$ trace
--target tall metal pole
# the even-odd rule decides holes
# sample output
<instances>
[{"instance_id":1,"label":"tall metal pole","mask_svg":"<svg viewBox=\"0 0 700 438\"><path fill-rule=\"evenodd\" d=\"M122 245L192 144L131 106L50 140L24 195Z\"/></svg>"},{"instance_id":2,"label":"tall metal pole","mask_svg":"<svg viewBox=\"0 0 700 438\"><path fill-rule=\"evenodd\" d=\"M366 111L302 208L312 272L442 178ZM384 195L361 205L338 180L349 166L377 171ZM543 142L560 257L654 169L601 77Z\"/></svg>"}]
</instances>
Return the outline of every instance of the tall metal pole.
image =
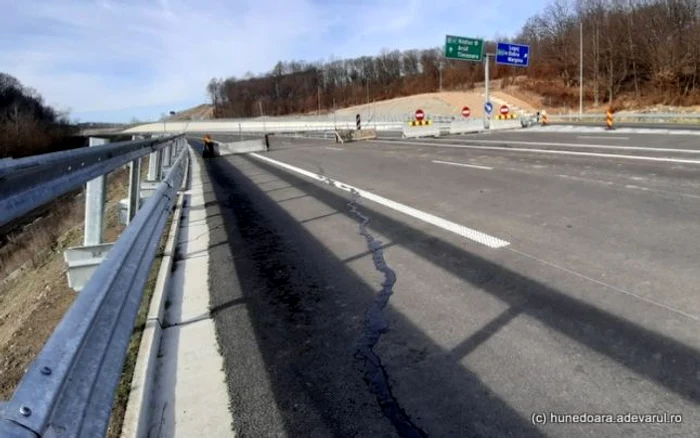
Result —
<instances>
[{"instance_id":1,"label":"tall metal pole","mask_svg":"<svg viewBox=\"0 0 700 438\"><path fill-rule=\"evenodd\" d=\"M582 22L580 22L580 96L579 113L583 115L583 31Z\"/></svg>"},{"instance_id":2,"label":"tall metal pole","mask_svg":"<svg viewBox=\"0 0 700 438\"><path fill-rule=\"evenodd\" d=\"M490 78L489 65L489 55L485 53L484 57L485 75L485 104L490 102L489 91L489 82ZM484 110L484 129L490 129L490 115Z\"/></svg>"},{"instance_id":3,"label":"tall metal pole","mask_svg":"<svg viewBox=\"0 0 700 438\"><path fill-rule=\"evenodd\" d=\"M263 134L266 133L266 129L264 116L262 104L262 101L259 101L259 105L260 115L263 121Z\"/></svg>"},{"instance_id":4,"label":"tall metal pole","mask_svg":"<svg viewBox=\"0 0 700 438\"><path fill-rule=\"evenodd\" d=\"M318 108L317 115L320 116L321 102L320 96L321 88L319 84L318 89L318 93L317 91L318 99Z\"/></svg>"},{"instance_id":5,"label":"tall metal pole","mask_svg":"<svg viewBox=\"0 0 700 438\"><path fill-rule=\"evenodd\" d=\"M370 107L369 88L369 79L368 77L366 85L367 101L367 121L369 121L370 117Z\"/></svg>"}]
</instances>

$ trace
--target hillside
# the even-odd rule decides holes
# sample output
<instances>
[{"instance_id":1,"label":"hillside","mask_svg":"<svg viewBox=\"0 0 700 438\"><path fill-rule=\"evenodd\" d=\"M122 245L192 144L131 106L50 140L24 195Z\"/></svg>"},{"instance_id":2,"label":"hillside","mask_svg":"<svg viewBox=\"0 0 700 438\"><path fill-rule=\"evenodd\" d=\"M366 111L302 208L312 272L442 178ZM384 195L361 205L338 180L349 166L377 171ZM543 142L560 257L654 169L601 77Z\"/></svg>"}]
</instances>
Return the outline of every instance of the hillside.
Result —
<instances>
[{"instance_id":1,"label":"hillside","mask_svg":"<svg viewBox=\"0 0 700 438\"><path fill-rule=\"evenodd\" d=\"M485 100L483 91L449 91L447 92L426 93L374 102L370 102L369 109L367 104L353 106L337 110L337 115L349 117L359 113L365 118L369 110L370 117L379 116L410 118L418 108L422 109L428 117L437 116L452 116L461 117L461 111L464 106L469 106L472 118L483 117L483 108ZM495 90L491 94L491 99L496 107L502 104L506 104L514 111L521 111L532 113L537 111L536 106L517 97L506 91Z\"/></svg>"},{"instance_id":2,"label":"hillside","mask_svg":"<svg viewBox=\"0 0 700 438\"><path fill-rule=\"evenodd\" d=\"M200 104L198 106L178 112L174 115L167 118L168 121L179 121L202 120L206 120L214 118L213 116L214 112L214 107L210 104Z\"/></svg>"},{"instance_id":3,"label":"hillside","mask_svg":"<svg viewBox=\"0 0 700 438\"><path fill-rule=\"evenodd\" d=\"M38 154L62 150L78 146L72 136L77 130L68 120L67 113L63 113L45 103L42 96L35 90L22 84L18 79L8 74L0 72L0 159L8 157L18 158Z\"/></svg>"}]
</instances>

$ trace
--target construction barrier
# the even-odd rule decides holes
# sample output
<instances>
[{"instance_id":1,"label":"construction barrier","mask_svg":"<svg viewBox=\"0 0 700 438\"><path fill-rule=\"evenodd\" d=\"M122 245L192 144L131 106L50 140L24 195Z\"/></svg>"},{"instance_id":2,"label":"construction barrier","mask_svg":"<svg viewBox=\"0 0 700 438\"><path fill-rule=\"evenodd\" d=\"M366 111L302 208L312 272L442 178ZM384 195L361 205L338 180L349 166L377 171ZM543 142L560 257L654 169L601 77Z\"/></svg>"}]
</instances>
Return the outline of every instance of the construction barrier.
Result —
<instances>
[{"instance_id":1,"label":"construction barrier","mask_svg":"<svg viewBox=\"0 0 700 438\"><path fill-rule=\"evenodd\" d=\"M507 120L514 119L518 116L515 114L507 114L503 115L500 114L496 115L496 119L501 120Z\"/></svg>"},{"instance_id":2,"label":"construction barrier","mask_svg":"<svg viewBox=\"0 0 700 438\"><path fill-rule=\"evenodd\" d=\"M548 119L547 115L545 111L542 111L541 114L541 122L543 126L547 125L548 123Z\"/></svg>"},{"instance_id":3,"label":"construction barrier","mask_svg":"<svg viewBox=\"0 0 700 438\"><path fill-rule=\"evenodd\" d=\"M425 126L420 128L410 127L404 127L403 132L403 137L407 138L428 137L440 137L440 126Z\"/></svg>"},{"instance_id":4,"label":"construction barrier","mask_svg":"<svg viewBox=\"0 0 700 438\"><path fill-rule=\"evenodd\" d=\"M483 130L483 124L482 120L473 120L469 121L452 121L450 125L449 134L458 134L478 132Z\"/></svg>"},{"instance_id":5,"label":"construction barrier","mask_svg":"<svg viewBox=\"0 0 700 438\"><path fill-rule=\"evenodd\" d=\"M613 124L613 113L611 109L608 109L606 115L606 121L607 129L611 130L614 129Z\"/></svg>"},{"instance_id":6,"label":"construction barrier","mask_svg":"<svg viewBox=\"0 0 700 438\"><path fill-rule=\"evenodd\" d=\"M409 124L411 126L428 126L432 125L432 120L420 120L422 121L412 120L414 121L410 121Z\"/></svg>"},{"instance_id":7,"label":"construction barrier","mask_svg":"<svg viewBox=\"0 0 700 438\"><path fill-rule=\"evenodd\" d=\"M495 120L491 122L490 130L494 131L501 130L509 130L518 128L522 128L521 122L516 119L511 119L509 120Z\"/></svg>"},{"instance_id":8,"label":"construction barrier","mask_svg":"<svg viewBox=\"0 0 700 438\"><path fill-rule=\"evenodd\" d=\"M269 140L266 135L264 139L250 140L224 143L220 142L215 142L215 147L214 156L224 156L236 154L243 154L253 152L259 152L269 150Z\"/></svg>"},{"instance_id":9,"label":"construction barrier","mask_svg":"<svg viewBox=\"0 0 700 438\"><path fill-rule=\"evenodd\" d=\"M357 130L335 130L336 140L337 143L342 143L354 141L369 140L377 138L377 134L376 129L361 129Z\"/></svg>"}]
</instances>

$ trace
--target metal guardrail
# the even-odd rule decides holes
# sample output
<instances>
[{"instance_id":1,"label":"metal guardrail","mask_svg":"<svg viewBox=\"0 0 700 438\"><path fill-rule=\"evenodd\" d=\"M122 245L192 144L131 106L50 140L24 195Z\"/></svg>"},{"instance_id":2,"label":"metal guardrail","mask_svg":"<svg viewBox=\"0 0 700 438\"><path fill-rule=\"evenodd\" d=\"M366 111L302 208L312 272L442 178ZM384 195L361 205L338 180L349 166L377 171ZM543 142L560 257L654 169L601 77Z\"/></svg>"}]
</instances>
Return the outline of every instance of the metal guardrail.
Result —
<instances>
[{"instance_id":1,"label":"metal guardrail","mask_svg":"<svg viewBox=\"0 0 700 438\"><path fill-rule=\"evenodd\" d=\"M17 159L0 160L0 226L78 187L94 178L114 170L123 165L143 156L166 147L171 141L181 136L174 136L158 139L115 143L94 148L83 148Z\"/></svg>"},{"instance_id":2,"label":"metal guardrail","mask_svg":"<svg viewBox=\"0 0 700 438\"><path fill-rule=\"evenodd\" d=\"M700 124L700 114L694 113L640 113L618 112L613 114L613 119L617 122L675 124ZM556 114L548 116L550 122L598 122L605 123L606 115L605 112L593 114Z\"/></svg>"},{"instance_id":3,"label":"metal guardrail","mask_svg":"<svg viewBox=\"0 0 700 438\"><path fill-rule=\"evenodd\" d=\"M7 403L0 403L0 438L67 437L104 437L111 414L114 398L145 285L163 231L184 176L188 161L188 148L181 149L166 177L158 186L111 249L107 258L101 263L31 365ZM28 172L39 179L36 169L58 165L63 166L63 172L54 173L53 178L65 187L75 187L99 172L108 172L128 161L169 145L174 148L185 142L168 139L132 142L95 148L76 154L48 155L35 158L33 166L23 166L32 160L18 160L11 166L17 173ZM18 181L7 166L2 166L2 193L12 190L7 181ZM53 182L47 177L32 187L41 188ZM25 207L15 208L13 204L3 204L14 209L12 214L3 214L8 218ZM31 197L31 191L16 189L11 195L21 193Z\"/></svg>"}]
</instances>

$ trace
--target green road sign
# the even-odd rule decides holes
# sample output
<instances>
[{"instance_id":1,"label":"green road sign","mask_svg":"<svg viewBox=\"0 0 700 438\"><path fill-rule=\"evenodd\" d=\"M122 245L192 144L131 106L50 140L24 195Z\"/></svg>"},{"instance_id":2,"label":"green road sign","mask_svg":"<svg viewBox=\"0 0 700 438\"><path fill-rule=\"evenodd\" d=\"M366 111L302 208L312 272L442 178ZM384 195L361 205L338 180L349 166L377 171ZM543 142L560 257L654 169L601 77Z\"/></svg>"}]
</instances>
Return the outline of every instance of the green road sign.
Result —
<instances>
[{"instance_id":1,"label":"green road sign","mask_svg":"<svg viewBox=\"0 0 700 438\"><path fill-rule=\"evenodd\" d=\"M481 39L463 37L447 35L446 37L445 50L445 58L481 62L483 59L483 40Z\"/></svg>"}]
</instances>

